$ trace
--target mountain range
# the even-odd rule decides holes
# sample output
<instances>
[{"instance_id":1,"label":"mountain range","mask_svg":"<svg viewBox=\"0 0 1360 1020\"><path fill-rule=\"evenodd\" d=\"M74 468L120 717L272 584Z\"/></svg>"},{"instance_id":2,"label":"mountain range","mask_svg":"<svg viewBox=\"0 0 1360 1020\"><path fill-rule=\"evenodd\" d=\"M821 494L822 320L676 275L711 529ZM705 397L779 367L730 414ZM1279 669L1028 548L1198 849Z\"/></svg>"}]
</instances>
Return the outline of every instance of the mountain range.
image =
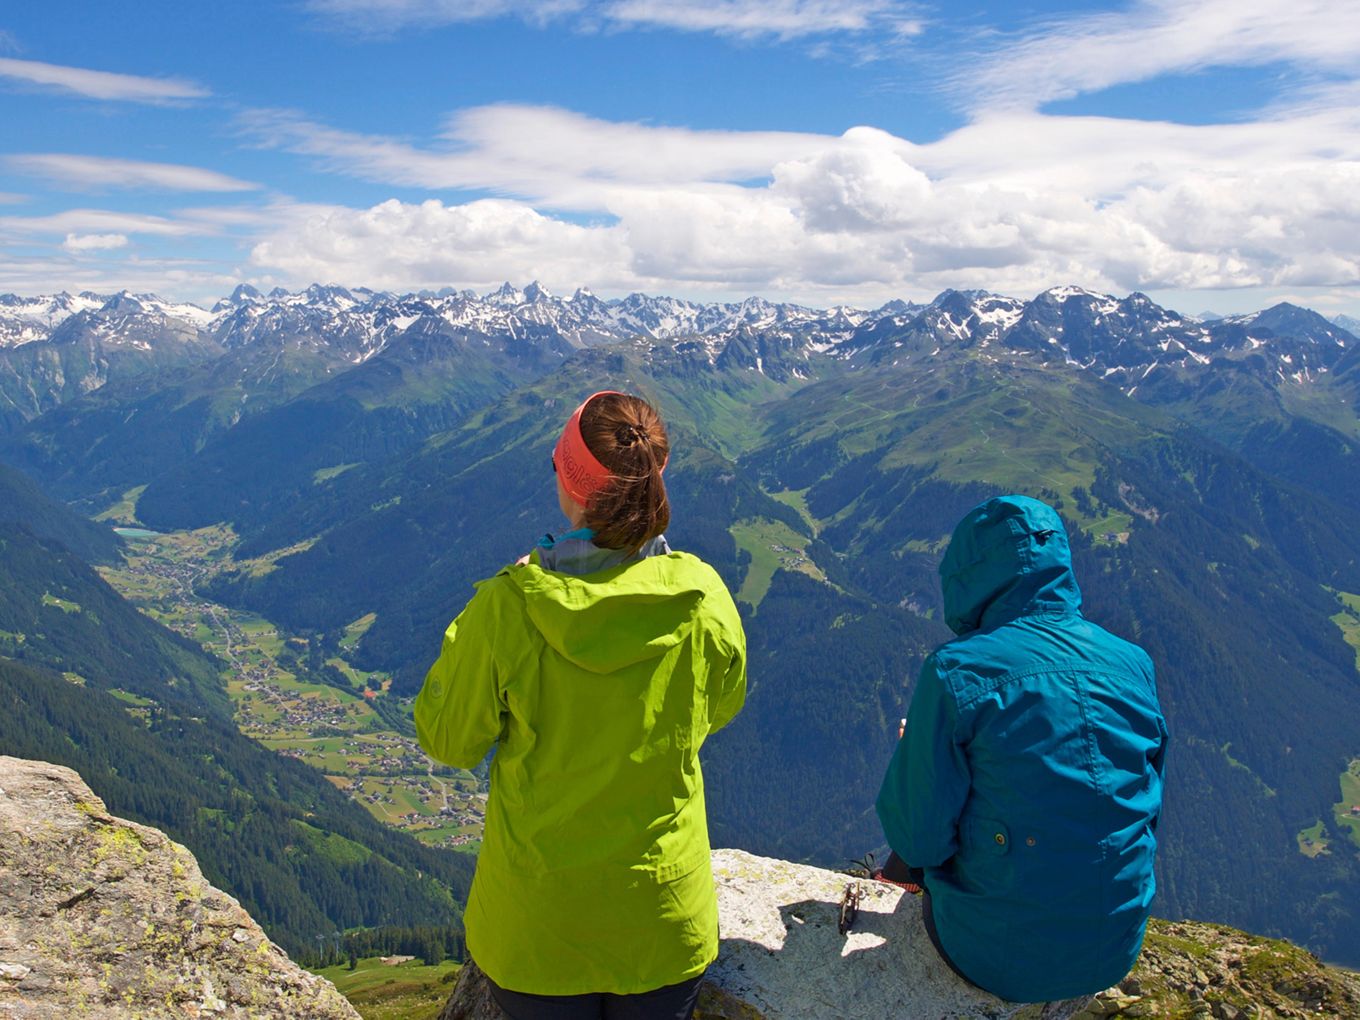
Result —
<instances>
[{"instance_id":1,"label":"mountain range","mask_svg":"<svg viewBox=\"0 0 1360 1020\"><path fill-rule=\"evenodd\" d=\"M1152 653L1173 735L1156 910L1287 935L1338 961L1360 963L1360 847L1335 815L1339 777L1360 753L1360 470L1360 340L1343 324L1291 304L1210 321L1178 314L1137 293L1121 298L1063 286L1026 301L978 291L947 291L929 303L819 310L758 300L712 305L637 295L614 301L506 286L493 293L390 294L316 286L299 293L238 290L208 312L132 294L0 300L0 459L91 515L121 502L157 530L230 523L242 558L291 549L268 569L220 574L204 594L324 641L375 613L354 654L361 667L393 674L393 695L412 694L472 583L515 558L556 521L547 452L567 413L587 393L610 386L642 392L660 404L673 433L671 543L709 559L737 594L751 641L751 693L746 711L710 744L706 760L715 840L759 853L837 864L881 843L871 805L923 654L945 638L935 566L953 523L973 504L1004 489L1046 498L1067 517L1089 615Z\"/></svg>"}]
</instances>

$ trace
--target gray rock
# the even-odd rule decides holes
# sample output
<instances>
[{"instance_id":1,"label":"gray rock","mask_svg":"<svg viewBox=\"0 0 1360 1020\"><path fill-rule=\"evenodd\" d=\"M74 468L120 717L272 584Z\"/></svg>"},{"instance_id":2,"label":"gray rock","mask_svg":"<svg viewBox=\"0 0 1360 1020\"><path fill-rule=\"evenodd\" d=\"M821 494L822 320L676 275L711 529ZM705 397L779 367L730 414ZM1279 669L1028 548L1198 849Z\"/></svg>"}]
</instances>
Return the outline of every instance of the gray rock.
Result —
<instances>
[{"instance_id":1,"label":"gray rock","mask_svg":"<svg viewBox=\"0 0 1360 1020\"><path fill-rule=\"evenodd\" d=\"M1086 1006L1087 999L1037 1005L1010 1004L972 987L953 974L931 946L923 924L919 899L882 883L851 879L842 874L727 849L712 854L718 893L721 935L720 957L709 970L697 1013L700 1020L857 1020L867 1017L1002 1020L1067 1020ZM487 994L485 979L472 963L465 967L439 1020L496 1020L502 1015ZM859 913L848 935L839 934L840 899L851 881L860 887Z\"/></svg>"},{"instance_id":2,"label":"gray rock","mask_svg":"<svg viewBox=\"0 0 1360 1020\"><path fill-rule=\"evenodd\" d=\"M0 756L0 1020L73 1020L77 1018L259 1018L263 1020L359 1020L357 1013L330 983L295 966L234 899L208 884L191 853L154 829L113 817L74 771L61 766Z\"/></svg>"}]
</instances>

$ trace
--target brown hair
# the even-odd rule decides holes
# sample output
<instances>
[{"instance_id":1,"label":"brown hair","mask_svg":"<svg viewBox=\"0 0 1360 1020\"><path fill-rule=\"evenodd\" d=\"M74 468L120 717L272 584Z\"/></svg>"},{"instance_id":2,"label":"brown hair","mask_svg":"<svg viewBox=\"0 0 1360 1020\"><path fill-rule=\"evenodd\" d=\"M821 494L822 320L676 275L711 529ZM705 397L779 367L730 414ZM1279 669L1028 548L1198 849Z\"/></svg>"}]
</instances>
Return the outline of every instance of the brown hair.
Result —
<instances>
[{"instance_id":1,"label":"brown hair","mask_svg":"<svg viewBox=\"0 0 1360 1020\"><path fill-rule=\"evenodd\" d=\"M583 408L579 422L582 436L591 453L614 475L611 483L594 497L586 511L586 523L594 532L594 543L605 548L635 550L662 533L669 524L670 510L662 473L670 450L666 428L654 406L636 396L606 392L594 398Z\"/></svg>"}]
</instances>

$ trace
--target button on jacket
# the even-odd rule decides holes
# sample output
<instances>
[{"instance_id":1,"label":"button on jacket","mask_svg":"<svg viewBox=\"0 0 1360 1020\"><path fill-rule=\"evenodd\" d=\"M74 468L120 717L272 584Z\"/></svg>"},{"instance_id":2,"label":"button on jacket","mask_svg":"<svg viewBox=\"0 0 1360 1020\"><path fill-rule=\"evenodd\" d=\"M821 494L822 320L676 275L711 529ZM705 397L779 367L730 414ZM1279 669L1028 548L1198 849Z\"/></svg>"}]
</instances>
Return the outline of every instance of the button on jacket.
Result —
<instances>
[{"instance_id":1,"label":"button on jacket","mask_svg":"<svg viewBox=\"0 0 1360 1020\"><path fill-rule=\"evenodd\" d=\"M699 752L706 737L737 714L745 695L745 639L735 605L716 571L692 555L673 551L578 576L542 568L539 550L526 565L512 567L485 581L446 633L441 655L429 672L414 709L419 742L433 757L457 767L473 768L495 744L484 838L465 915L468 951L500 987L533 994L640 993L701 974L718 953L717 917Z\"/></svg>"},{"instance_id":2,"label":"button on jacket","mask_svg":"<svg viewBox=\"0 0 1360 1020\"><path fill-rule=\"evenodd\" d=\"M940 944L955 965L978 986L1012 1001L1045 1001L1092 993L1122 980L1139 953L1154 890L1153 865L1167 732L1156 694L1152 664L1144 651L1083 619L1063 521L1049 506L1025 497L1006 495L973 509L955 530L941 566L947 624L960 636L926 658L910 706L907 725L884 780L876 807L890 846L904 861L924 869Z\"/></svg>"}]
</instances>

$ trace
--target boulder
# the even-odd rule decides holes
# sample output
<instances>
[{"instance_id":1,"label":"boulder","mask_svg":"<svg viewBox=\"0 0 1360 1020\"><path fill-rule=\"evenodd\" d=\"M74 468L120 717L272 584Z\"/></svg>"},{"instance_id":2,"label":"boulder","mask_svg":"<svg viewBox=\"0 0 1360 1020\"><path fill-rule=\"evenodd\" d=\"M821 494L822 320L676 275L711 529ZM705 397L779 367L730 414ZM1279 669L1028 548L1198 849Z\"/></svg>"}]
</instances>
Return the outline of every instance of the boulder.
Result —
<instances>
[{"instance_id":1,"label":"boulder","mask_svg":"<svg viewBox=\"0 0 1360 1020\"><path fill-rule=\"evenodd\" d=\"M719 849L711 858L718 891L721 938L719 957L708 972L697 1012L699 1020L858 1020L865 1018L985 1018L991 1020L1066 1020L1082 1011L1089 999L1034 1005L1007 1003L960 980L936 954L925 931L919 899L895 887L813 867L759 857L740 851ZM502 1015L488 996L484 977L473 964L466 965L439 1020L494 1020ZM846 935L839 930L842 897L850 883L859 889L858 915Z\"/></svg>"},{"instance_id":2,"label":"boulder","mask_svg":"<svg viewBox=\"0 0 1360 1020\"><path fill-rule=\"evenodd\" d=\"M74 1018L259 1018L263 1020L359 1020L359 1015L329 982L294 965L235 900L206 882L192 854L157 830L110 816L101 800L69 768L0 756L0 1020L70 1020Z\"/></svg>"}]
</instances>

